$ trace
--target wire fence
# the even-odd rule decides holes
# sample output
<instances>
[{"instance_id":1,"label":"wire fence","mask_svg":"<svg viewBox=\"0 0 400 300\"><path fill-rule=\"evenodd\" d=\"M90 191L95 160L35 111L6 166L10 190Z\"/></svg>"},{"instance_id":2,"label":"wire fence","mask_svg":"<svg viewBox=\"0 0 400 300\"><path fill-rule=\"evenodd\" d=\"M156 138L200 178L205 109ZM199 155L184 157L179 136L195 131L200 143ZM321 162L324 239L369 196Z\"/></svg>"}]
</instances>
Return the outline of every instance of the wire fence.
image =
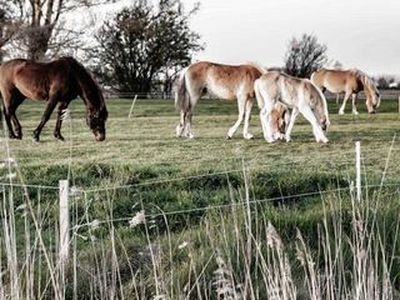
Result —
<instances>
[{"instance_id":1,"label":"wire fence","mask_svg":"<svg viewBox=\"0 0 400 300\"><path fill-rule=\"evenodd\" d=\"M135 92L122 92L104 91L105 98L110 99L123 99L132 100L135 96L139 99L147 99L168 100L172 100L175 96L174 92L151 92L147 93ZM382 100L397 100L400 95L400 90L394 89L384 89L380 90ZM336 100L336 94L331 93L326 90L325 94L328 100ZM357 98L361 100L365 100L365 95L363 91L358 94ZM211 95L207 95L203 97L211 99L215 97ZM341 101L344 95L341 95Z\"/></svg>"},{"instance_id":2,"label":"wire fence","mask_svg":"<svg viewBox=\"0 0 400 300\"><path fill-rule=\"evenodd\" d=\"M210 163L221 163L227 167L228 165L223 162L229 162L239 167L233 169L229 169L213 172L208 172L194 175L165 178L158 178L132 184L103 186L94 188L84 187L74 187L78 192L87 193L103 192L113 190L137 188L143 186L155 185L211 177L243 172L243 168L252 171L261 171L267 169L272 169L277 170L282 169L287 166L299 165L301 167L305 165L311 166L315 165L320 167L323 164L327 164L330 168L339 169L346 165L354 165L354 150L349 149L343 151L331 150L315 155L304 154L302 155L297 155L285 162L280 160L276 162L263 162L263 157L254 159L242 156L233 156L220 159L213 159L182 161L176 163L184 165ZM377 167L377 163L375 160L373 166L366 165L369 158L368 153L375 153L378 149L381 153L385 153L382 148L375 147L363 150L362 154L363 166L364 170L370 172L374 172L378 174L384 171ZM26 184L18 183L12 182L0 182L0 186L8 186L20 188L33 188L45 190L59 190L59 186ZM400 148L393 147L386 149L392 152L400 151ZM387 158L383 155L380 162L383 168ZM270 161L275 155L271 155L264 158Z\"/></svg>"}]
</instances>

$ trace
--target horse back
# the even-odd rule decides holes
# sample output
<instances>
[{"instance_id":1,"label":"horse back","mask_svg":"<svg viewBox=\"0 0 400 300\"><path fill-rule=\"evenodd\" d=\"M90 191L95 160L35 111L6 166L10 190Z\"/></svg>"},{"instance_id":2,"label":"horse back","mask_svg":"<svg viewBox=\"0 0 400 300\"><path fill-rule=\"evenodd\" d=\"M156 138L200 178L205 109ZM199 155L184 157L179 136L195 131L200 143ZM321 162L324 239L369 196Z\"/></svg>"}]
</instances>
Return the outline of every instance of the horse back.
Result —
<instances>
[{"instance_id":1,"label":"horse back","mask_svg":"<svg viewBox=\"0 0 400 300\"><path fill-rule=\"evenodd\" d=\"M248 97L254 98L254 81L262 75L260 71L255 67L251 65L226 65L203 61L191 65L187 70L187 74L190 84L198 89L201 89L223 99L232 100L244 94Z\"/></svg>"},{"instance_id":2,"label":"horse back","mask_svg":"<svg viewBox=\"0 0 400 300\"><path fill-rule=\"evenodd\" d=\"M357 71L353 70L338 70L322 69L313 77L313 81L318 87L322 86L326 88L330 91L334 93L346 92L351 93L357 93L363 89L363 86L359 75Z\"/></svg>"},{"instance_id":3,"label":"horse back","mask_svg":"<svg viewBox=\"0 0 400 300\"><path fill-rule=\"evenodd\" d=\"M72 98L76 97L78 92L77 85L74 81L71 75L72 71L70 65L66 61L62 59L47 63L40 63L22 59L17 59L4 63L0 68L1 85L9 89L16 88L27 98L35 100L48 100L48 98L54 94L61 96L67 96Z\"/></svg>"}]
</instances>

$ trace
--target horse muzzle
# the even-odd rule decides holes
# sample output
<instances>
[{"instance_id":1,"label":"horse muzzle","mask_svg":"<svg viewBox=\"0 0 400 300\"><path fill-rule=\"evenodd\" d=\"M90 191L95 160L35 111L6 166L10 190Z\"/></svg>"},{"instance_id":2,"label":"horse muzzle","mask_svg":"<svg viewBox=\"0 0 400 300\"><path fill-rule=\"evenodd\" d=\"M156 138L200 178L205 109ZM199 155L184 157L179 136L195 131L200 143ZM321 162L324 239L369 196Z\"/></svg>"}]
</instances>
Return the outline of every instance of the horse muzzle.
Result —
<instances>
[{"instance_id":1,"label":"horse muzzle","mask_svg":"<svg viewBox=\"0 0 400 300\"><path fill-rule=\"evenodd\" d=\"M97 142L101 142L105 140L106 136L105 133L96 132L95 135L95 139Z\"/></svg>"}]
</instances>

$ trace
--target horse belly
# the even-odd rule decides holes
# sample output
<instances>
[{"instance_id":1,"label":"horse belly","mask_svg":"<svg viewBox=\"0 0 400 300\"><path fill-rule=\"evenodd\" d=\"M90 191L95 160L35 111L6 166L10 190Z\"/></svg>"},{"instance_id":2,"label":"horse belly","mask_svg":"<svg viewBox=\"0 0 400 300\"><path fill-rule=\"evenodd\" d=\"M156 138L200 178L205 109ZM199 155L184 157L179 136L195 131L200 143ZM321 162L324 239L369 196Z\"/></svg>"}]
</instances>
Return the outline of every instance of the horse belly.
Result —
<instances>
[{"instance_id":1,"label":"horse belly","mask_svg":"<svg viewBox=\"0 0 400 300\"><path fill-rule=\"evenodd\" d=\"M31 88L27 88L24 86L20 86L16 85L17 89L27 98L32 100L36 100L40 101L47 100L48 96L48 94L46 91L39 89Z\"/></svg>"},{"instance_id":2,"label":"horse belly","mask_svg":"<svg viewBox=\"0 0 400 300\"><path fill-rule=\"evenodd\" d=\"M340 93L344 92L344 86L332 84L328 82L324 85L325 88L332 93Z\"/></svg>"},{"instance_id":3,"label":"horse belly","mask_svg":"<svg viewBox=\"0 0 400 300\"><path fill-rule=\"evenodd\" d=\"M212 95L218 98L229 100L232 100L236 98L236 96L234 92L228 87L224 85L220 85L213 83L212 83L207 86L207 88L208 92Z\"/></svg>"}]
</instances>

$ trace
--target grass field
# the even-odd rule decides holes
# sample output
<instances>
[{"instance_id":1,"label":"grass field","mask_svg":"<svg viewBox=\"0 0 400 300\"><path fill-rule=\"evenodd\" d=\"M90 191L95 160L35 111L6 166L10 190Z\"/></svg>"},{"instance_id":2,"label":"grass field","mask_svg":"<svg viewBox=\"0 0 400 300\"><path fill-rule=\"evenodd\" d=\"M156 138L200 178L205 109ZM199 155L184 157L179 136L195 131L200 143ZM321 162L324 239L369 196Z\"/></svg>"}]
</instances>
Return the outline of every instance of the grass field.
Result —
<instances>
[{"instance_id":1,"label":"grass field","mask_svg":"<svg viewBox=\"0 0 400 300\"><path fill-rule=\"evenodd\" d=\"M14 245L7 242L9 231L2 230L1 261L6 274L0 283L0 291L6 294L16 282L21 286L21 294L53 298L58 285L51 282L51 266L57 271L56 248L58 181L69 178L73 186L82 191L72 202L73 254L69 268L65 293L67 298L98 298L183 299L238 299L265 299L265 295L277 299L364 299L375 292L384 300L395 296L400 284L399 246L397 240L399 221L400 147L397 135L400 125L400 116L397 112L397 101L383 101L379 113L375 115L366 114L364 105L360 103L360 116L338 116L335 103L330 103L331 125L328 135L331 143L324 145L315 143L310 125L301 118L296 122L290 143L267 144L262 137L257 107L253 112L250 128L256 139L243 140L240 132L231 140L225 140L226 131L236 120L236 104L218 100L202 100L196 108L194 119L195 140L177 139L173 134L179 118L171 100L137 100L132 119L127 119L131 100L108 100L107 141L97 144L84 121L84 107L78 100L71 107L71 120L67 120L62 128L66 142L56 141L52 135L54 120L50 121L43 131L40 143L33 143L31 134L45 106L35 103L26 103L17 111L24 130L24 139L20 142L3 140L4 158L11 157L17 161L15 182L56 188L29 187L25 190L18 187L4 189L2 219L11 223L10 211L15 209ZM355 205L351 184L355 177L354 141L362 141L363 205ZM129 226L129 222L142 208L147 216L145 225ZM40 244L33 218L37 216L44 241ZM42 255L44 244L53 259L47 265ZM27 194L33 210L17 209L26 202ZM14 255L18 278L13 278L11 270ZM360 262L355 258L362 255L366 258ZM9 181L4 170L3 182Z\"/></svg>"}]
</instances>

